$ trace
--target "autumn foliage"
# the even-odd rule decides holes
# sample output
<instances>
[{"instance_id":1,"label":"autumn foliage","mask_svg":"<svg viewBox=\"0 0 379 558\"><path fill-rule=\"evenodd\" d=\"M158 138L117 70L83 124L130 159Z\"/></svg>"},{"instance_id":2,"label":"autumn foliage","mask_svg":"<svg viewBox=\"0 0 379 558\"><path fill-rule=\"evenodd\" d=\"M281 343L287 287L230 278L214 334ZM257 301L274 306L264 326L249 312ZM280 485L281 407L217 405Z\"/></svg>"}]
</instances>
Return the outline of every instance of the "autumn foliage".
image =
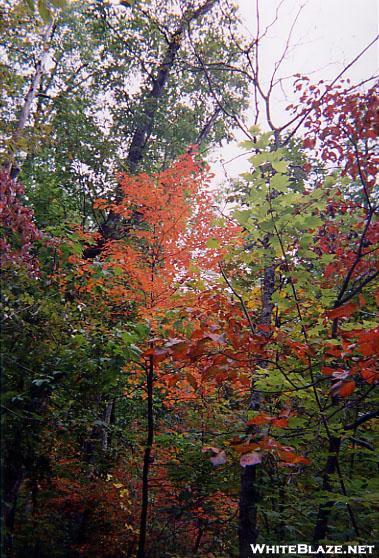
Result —
<instances>
[{"instance_id":1,"label":"autumn foliage","mask_svg":"<svg viewBox=\"0 0 379 558\"><path fill-rule=\"evenodd\" d=\"M373 393L378 382L379 332L375 316L379 293L376 280L379 273L375 141L378 103L375 88L363 94L343 85L331 88L299 77L296 87L301 97L293 112L303 118L305 136L294 146L278 145L268 133L249 143L251 172L243 175L243 188L233 194L239 205L222 214L213 190L211 170L192 149L163 171L118 175L120 194L116 201L98 197L93 203L94 221L90 227L71 225L69 234L54 238L54 263L38 250L43 234L35 225L21 186L1 174L4 271L8 275L11 264L33 273L28 278L16 276L6 295L8 306L21 299L23 305L9 314L25 347L27 343L44 358L24 362L21 376L10 365L6 406L17 419L13 437L22 436L24 421L29 421L33 445L20 460L19 470L9 467L9 509L18 510L8 529L23 532L23 525L35 525L34 556L42 543L48 545L43 529L50 519L69 556L109 558L147 556L161 558L166 548L169 556L237 556L236 537L241 475L253 470L257 484L256 521L261 533L281 542L298 537L321 539L331 524L343 524L355 541L371 533L363 524L363 513L371 501L370 489L363 498L366 471L374 472L372 420L375 416ZM104 215L111 215L116 229L107 237L94 224ZM54 302L40 301L42 280ZM92 259L85 250L94 245L102 247Z\"/></svg>"}]
</instances>

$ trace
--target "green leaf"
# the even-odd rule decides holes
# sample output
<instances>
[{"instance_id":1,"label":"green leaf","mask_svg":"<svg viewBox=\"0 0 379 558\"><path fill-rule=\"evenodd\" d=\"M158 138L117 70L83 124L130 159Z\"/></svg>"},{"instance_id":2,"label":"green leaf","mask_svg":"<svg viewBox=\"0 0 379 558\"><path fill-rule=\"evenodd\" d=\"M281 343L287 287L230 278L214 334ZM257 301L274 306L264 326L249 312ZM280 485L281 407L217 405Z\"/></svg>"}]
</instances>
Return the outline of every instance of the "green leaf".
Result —
<instances>
[{"instance_id":1,"label":"green leaf","mask_svg":"<svg viewBox=\"0 0 379 558\"><path fill-rule=\"evenodd\" d=\"M245 180L248 182L253 182L255 178L253 174L248 172L244 173L243 172L240 176Z\"/></svg>"},{"instance_id":2,"label":"green leaf","mask_svg":"<svg viewBox=\"0 0 379 558\"><path fill-rule=\"evenodd\" d=\"M207 248L213 249L217 249L219 246L219 240L216 238L211 238L207 240L206 244Z\"/></svg>"},{"instance_id":3,"label":"green leaf","mask_svg":"<svg viewBox=\"0 0 379 558\"><path fill-rule=\"evenodd\" d=\"M50 9L49 9L45 0L38 0L38 11L40 16L44 22L48 23L51 21L52 15Z\"/></svg>"},{"instance_id":4,"label":"green leaf","mask_svg":"<svg viewBox=\"0 0 379 558\"><path fill-rule=\"evenodd\" d=\"M289 183L289 179L286 175L278 173L276 173L271 179L270 183L272 188L278 191L279 192L283 192L287 191ZM279 163L273 163L274 168Z\"/></svg>"},{"instance_id":5,"label":"green leaf","mask_svg":"<svg viewBox=\"0 0 379 558\"><path fill-rule=\"evenodd\" d=\"M253 141L247 140L246 141L242 141L240 144L241 147L246 150L251 150L251 149L255 148L255 143Z\"/></svg>"},{"instance_id":6,"label":"green leaf","mask_svg":"<svg viewBox=\"0 0 379 558\"><path fill-rule=\"evenodd\" d=\"M281 173L285 173L287 171L288 165L288 163L289 162L281 160L283 161L274 161L272 162L272 166L277 172Z\"/></svg>"},{"instance_id":7,"label":"green leaf","mask_svg":"<svg viewBox=\"0 0 379 558\"><path fill-rule=\"evenodd\" d=\"M313 228L311 229L317 228L322 225L323 222L321 218L316 216L310 215L304 217L304 224L306 227Z\"/></svg>"},{"instance_id":8,"label":"green leaf","mask_svg":"<svg viewBox=\"0 0 379 558\"><path fill-rule=\"evenodd\" d=\"M25 0L25 2L29 8L32 13L34 13L35 9L35 7L34 0Z\"/></svg>"},{"instance_id":9,"label":"green leaf","mask_svg":"<svg viewBox=\"0 0 379 558\"><path fill-rule=\"evenodd\" d=\"M239 224L243 226L247 224L249 219L251 215L251 211L249 210L238 210L233 213L234 220L235 218Z\"/></svg>"},{"instance_id":10,"label":"green leaf","mask_svg":"<svg viewBox=\"0 0 379 558\"><path fill-rule=\"evenodd\" d=\"M50 0L51 3L54 7L59 8L63 8L67 6L67 0Z\"/></svg>"}]
</instances>

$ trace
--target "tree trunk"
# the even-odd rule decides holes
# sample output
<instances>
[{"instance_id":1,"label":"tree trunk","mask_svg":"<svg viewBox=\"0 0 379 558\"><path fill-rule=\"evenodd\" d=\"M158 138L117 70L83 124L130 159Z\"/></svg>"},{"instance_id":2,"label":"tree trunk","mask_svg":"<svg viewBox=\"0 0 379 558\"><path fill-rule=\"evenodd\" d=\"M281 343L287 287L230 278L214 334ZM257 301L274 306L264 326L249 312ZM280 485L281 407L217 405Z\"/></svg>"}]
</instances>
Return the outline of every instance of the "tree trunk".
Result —
<instances>
[{"instance_id":1,"label":"tree trunk","mask_svg":"<svg viewBox=\"0 0 379 558\"><path fill-rule=\"evenodd\" d=\"M109 436L108 427L111 425L112 421L112 416L114 412L114 404L115 404L114 400L111 400L106 406L106 408L104 414L104 426L102 429L102 451L105 452L107 451L109 443Z\"/></svg>"},{"instance_id":2,"label":"tree trunk","mask_svg":"<svg viewBox=\"0 0 379 558\"><path fill-rule=\"evenodd\" d=\"M255 544L259 533L257 523L257 503L259 498L259 494L257 476L258 476L257 465L250 465L252 466L241 467L241 477L239 507L239 558L251 558L251 552L250 544ZM268 326L271 324L273 307L272 298L275 286L275 267L271 265L265 268L264 272L262 290L262 307L260 324ZM253 388L251 395L249 409L258 410L261 405L260 397L255 393ZM264 242L268 245L269 240L267 236ZM261 361L260 366L262 367L265 363ZM262 335L266 335L265 331Z\"/></svg>"},{"instance_id":3,"label":"tree trunk","mask_svg":"<svg viewBox=\"0 0 379 558\"><path fill-rule=\"evenodd\" d=\"M258 538L257 519L257 509L258 493L256 484L257 476L257 465L250 465L252 466L241 467L240 483L239 516L239 554L240 558L247 558L251 556L251 551L250 544L254 544Z\"/></svg>"},{"instance_id":4,"label":"tree trunk","mask_svg":"<svg viewBox=\"0 0 379 558\"><path fill-rule=\"evenodd\" d=\"M323 490L328 492L331 488L330 477L336 472L338 460L338 455L341 441L340 438L332 437L329 442L328 456L323 478ZM334 504L333 500L320 505L318 512L317 520L314 531L313 540L316 543L326 538L329 518Z\"/></svg>"},{"instance_id":5,"label":"tree trunk","mask_svg":"<svg viewBox=\"0 0 379 558\"><path fill-rule=\"evenodd\" d=\"M159 100L161 99L166 88L167 83L175 64L178 52L181 46L185 30L190 23L199 19L208 13L219 0L206 0L203 5L194 10L188 9L184 14L178 26L169 39L167 47L157 71L156 77L152 79L152 85L140 109L140 114L139 123L134 132L128 152L126 163L130 174L135 174L139 165L143 158L145 148L151 136L155 117L159 106ZM111 211L108 216L107 221L102 225L101 232L105 238L113 238L117 229L117 225L121 220L120 215ZM124 195L119 187L116 192L116 200L120 201ZM200 134L209 133L209 128L213 125L214 121L213 119L206 131L202 130Z\"/></svg>"},{"instance_id":6,"label":"tree trunk","mask_svg":"<svg viewBox=\"0 0 379 558\"><path fill-rule=\"evenodd\" d=\"M18 495L21 484L24 478L24 474L20 467L17 469L10 464L11 471L4 471L4 476L2 489L3 493L2 520L2 552L4 552L4 556L10 556L13 544L13 531Z\"/></svg>"},{"instance_id":7,"label":"tree trunk","mask_svg":"<svg viewBox=\"0 0 379 558\"><path fill-rule=\"evenodd\" d=\"M145 558L145 548L147 528L147 521L149 497L149 473L151 462L151 455L154 438L154 421L153 398L154 366L153 355L150 355L149 364L147 371L147 420L148 424L147 433L147 437L143 461L142 490L142 498L138 547L137 558Z\"/></svg>"},{"instance_id":8,"label":"tree trunk","mask_svg":"<svg viewBox=\"0 0 379 558\"><path fill-rule=\"evenodd\" d=\"M140 125L135 130L129 150L127 161L128 167L131 174L135 173L138 165L142 158L144 148L151 135L153 122L158 106L158 101L161 97L177 57L185 30L190 23L199 19L208 13L219 0L207 0L197 10L187 9L178 27L171 36L164 56L159 68L151 90L148 95L142 110L142 116Z\"/></svg>"}]
</instances>

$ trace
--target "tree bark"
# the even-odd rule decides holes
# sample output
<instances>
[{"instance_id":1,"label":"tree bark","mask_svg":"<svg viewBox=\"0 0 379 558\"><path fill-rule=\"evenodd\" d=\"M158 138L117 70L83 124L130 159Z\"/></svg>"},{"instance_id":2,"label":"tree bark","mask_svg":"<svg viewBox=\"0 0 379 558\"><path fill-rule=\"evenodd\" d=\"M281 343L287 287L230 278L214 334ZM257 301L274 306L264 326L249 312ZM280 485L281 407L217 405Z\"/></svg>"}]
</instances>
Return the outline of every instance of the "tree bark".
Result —
<instances>
[{"instance_id":1,"label":"tree bark","mask_svg":"<svg viewBox=\"0 0 379 558\"><path fill-rule=\"evenodd\" d=\"M257 465L249 465L251 466L241 467L239 508L239 558L247 558L251 557L251 551L250 544L254 544L257 540L259 533L257 523L257 503L259 499L258 481L257 478L258 474ZM268 326L271 324L273 307L272 298L275 286L275 269L274 265L267 265L264 270L262 290L262 306L260 324ZM260 409L261 403L259 396L252 389L249 408L256 410ZM268 245L268 237L264 241ZM259 364L264 366L264 361ZM268 334L263 331L263 335Z\"/></svg>"},{"instance_id":2,"label":"tree bark","mask_svg":"<svg viewBox=\"0 0 379 558\"><path fill-rule=\"evenodd\" d=\"M142 488L142 498L140 522L139 539L138 545L137 558L145 558L145 550L147 527L147 521L149 497L149 473L151 462L151 455L154 438L154 421L153 398L154 370L153 354L149 356L149 365L147 371L147 420L148 424L147 433L147 437L143 461Z\"/></svg>"},{"instance_id":3,"label":"tree bark","mask_svg":"<svg viewBox=\"0 0 379 558\"><path fill-rule=\"evenodd\" d=\"M9 471L5 470L2 489L3 493L2 520L3 529L2 536L2 542L1 546L5 556L9 556L11 552L13 544L13 532L17 501L19 490L24 478L24 473L20 467L15 467L10 464L8 466Z\"/></svg>"},{"instance_id":4,"label":"tree bark","mask_svg":"<svg viewBox=\"0 0 379 558\"><path fill-rule=\"evenodd\" d=\"M323 491L330 491L331 487L330 477L336 472L338 460L338 455L341 443L341 439L333 436L329 441L328 456L323 478ZM326 538L329 519L334 504L333 500L328 502L321 504L319 508L313 536L313 541L316 543Z\"/></svg>"},{"instance_id":5,"label":"tree bark","mask_svg":"<svg viewBox=\"0 0 379 558\"><path fill-rule=\"evenodd\" d=\"M240 558L248 558L251 554L250 544L254 544L258 538L257 519L257 510L258 492L256 484L257 476L256 464L251 466L241 467L240 482L239 517L239 554Z\"/></svg>"}]
</instances>

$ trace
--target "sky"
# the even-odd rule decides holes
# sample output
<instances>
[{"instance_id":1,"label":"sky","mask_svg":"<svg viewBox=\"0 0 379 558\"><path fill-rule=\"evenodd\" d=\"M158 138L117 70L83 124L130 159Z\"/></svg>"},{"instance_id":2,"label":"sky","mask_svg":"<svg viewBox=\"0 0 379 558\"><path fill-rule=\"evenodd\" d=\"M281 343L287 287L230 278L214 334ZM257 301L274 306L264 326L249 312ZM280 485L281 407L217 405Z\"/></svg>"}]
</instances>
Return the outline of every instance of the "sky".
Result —
<instances>
[{"instance_id":1,"label":"sky","mask_svg":"<svg viewBox=\"0 0 379 558\"><path fill-rule=\"evenodd\" d=\"M283 87L278 87L272 98L272 109L274 124L282 124L287 116L283 109L293 101L292 92L293 75L297 73L309 76L314 83L322 79L330 81L366 47L378 35L378 0L259 0L260 24L262 30L275 19L275 12L279 8L277 21L270 29L260 46L260 65L262 80L266 83L270 79L275 63L280 57L287 40L289 32L298 13L298 18L294 27L291 39L291 47L278 72L278 77L285 78L282 83ZM343 75L351 80L354 84L379 73L379 41ZM228 162L241 152L237 142L222 149L221 156L226 163L224 167L230 176L236 176L246 169L246 162L241 158ZM255 36L256 28L255 0L237 0L244 22L244 32ZM223 171L218 163L215 169L217 175L222 179ZM237 140L244 139L240 133Z\"/></svg>"}]
</instances>

